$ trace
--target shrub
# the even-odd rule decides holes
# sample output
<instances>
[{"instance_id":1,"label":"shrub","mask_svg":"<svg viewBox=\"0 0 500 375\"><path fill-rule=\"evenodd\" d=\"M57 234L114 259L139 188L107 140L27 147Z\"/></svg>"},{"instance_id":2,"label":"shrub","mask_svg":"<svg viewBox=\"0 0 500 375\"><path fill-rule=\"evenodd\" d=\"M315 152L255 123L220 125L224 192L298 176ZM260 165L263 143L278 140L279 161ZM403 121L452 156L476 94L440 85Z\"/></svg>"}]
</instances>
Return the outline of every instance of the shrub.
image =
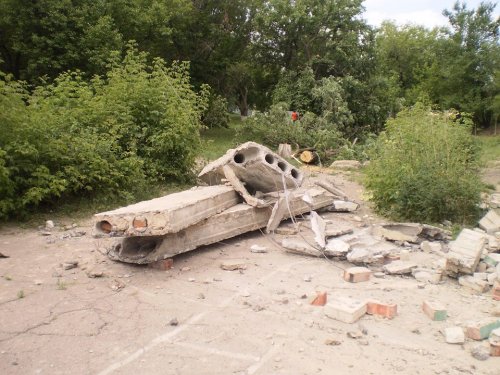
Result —
<instances>
[{"instance_id":1,"label":"shrub","mask_svg":"<svg viewBox=\"0 0 500 375\"><path fill-rule=\"evenodd\" d=\"M120 198L130 199L151 183L162 181L184 182L190 178L195 156L200 144L200 118L205 102L193 92L189 83L188 66L182 62L167 68L161 59L157 59L151 64L147 64L147 55L139 52L132 44L123 60L116 56L106 77L96 77L87 83L80 72L62 73L53 83L38 87L30 94L21 83L11 81L7 76L0 76L0 218L22 214L42 203L52 203L62 197L83 196L104 200Z\"/></svg>"},{"instance_id":2,"label":"shrub","mask_svg":"<svg viewBox=\"0 0 500 375\"><path fill-rule=\"evenodd\" d=\"M226 99L219 95L214 93L215 92L210 92L208 99L208 104L206 109L203 113L201 120L203 125L209 128L226 128L229 126L229 122L228 103Z\"/></svg>"},{"instance_id":3,"label":"shrub","mask_svg":"<svg viewBox=\"0 0 500 375\"><path fill-rule=\"evenodd\" d=\"M241 142L250 140L265 144L273 148L277 148L280 143L288 143L298 148L309 147L315 148L323 162L328 162L330 151L335 150L346 142L334 124L330 123L325 117L319 116L309 112L305 113L299 121L293 122L287 110L288 106L286 103L278 103L270 108L269 112L265 113L256 112L253 116L248 118L238 130L237 137Z\"/></svg>"},{"instance_id":4,"label":"shrub","mask_svg":"<svg viewBox=\"0 0 500 375\"><path fill-rule=\"evenodd\" d=\"M480 197L480 187L476 161L477 157L477 148L470 133L471 121L467 118L460 118L454 113L443 113L433 112L421 105L417 105L412 109L407 109L400 112L396 118L388 121L385 130L379 137L372 151L372 160L366 172L366 187L372 191L372 199L378 211L396 219L426 222L439 222L445 219L465 223L476 218L478 204Z\"/></svg>"}]
</instances>

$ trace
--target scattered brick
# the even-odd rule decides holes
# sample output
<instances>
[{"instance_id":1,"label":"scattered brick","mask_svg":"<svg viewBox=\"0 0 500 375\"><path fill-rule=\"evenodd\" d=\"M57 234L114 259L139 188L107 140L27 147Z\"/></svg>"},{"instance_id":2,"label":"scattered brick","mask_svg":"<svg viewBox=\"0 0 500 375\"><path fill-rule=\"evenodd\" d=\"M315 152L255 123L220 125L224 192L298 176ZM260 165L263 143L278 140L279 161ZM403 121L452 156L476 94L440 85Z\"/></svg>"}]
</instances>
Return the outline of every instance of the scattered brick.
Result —
<instances>
[{"instance_id":1,"label":"scattered brick","mask_svg":"<svg viewBox=\"0 0 500 375\"><path fill-rule=\"evenodd\" d=\"M480 293L483 293L487 291L489 287L489 285L487 281L471 276L461 276L458 280L460 285L471 289Z\"/></svg>"},{"instance_id":2,"label":"scattered brick","mask_svg":"<svg viewBox=\"0 0 500 375\"><path fill-rule=\"evenodd\" d=\"M377 315L385 317L389 319L393 319L397 314L397 305L395 304L385 304L378 301L371 300L367 302L367 314L372 315Z\"/></svg>"},{"instance_id":3,"label":"scattered brick","mask_svg":"<svg viewBox=\"0 0 500 375\"><path fill-rule=\"evenodd\" d=\"M353 283L364 282L369 280L371 275L371 270L365 267L352 267L345 270L343 276L344 280Z\"/></svg>"},{"instance_id":4,"label":"scattered brick","mask_svg":"<svg viewBox=\"0 0 500 375\"><path fill-rule=\"evenodd\" d=\"M487 321L473 322L468 325L466 329L466 333L467 337L476 340L483 340L489 337L491 332L496 329L500 327L500 319L494 321Z\"/></svg>"},{"instance_id":5,"label":"scattered brick","mask_svg":"<svg viewBox=\"0 0 500 375\"><path fill-rule=\"evenodd\" d=\"M493 287L492 292L492 296L494 300L500 301L500 283L496 282L494 286Z\"/></svg>"},{"instance_id":6,"label":"scattered brick","mask_svg":"<svg viewBox=\"0 0 500 375\"><path fill-rule=\"evenodd\" d=\"M498 343L490 343L490 356L495 357L500 357L500 342L496 342Z\"/></svg>"},{"instance_id":7,"label":"scattered brick","mask_svg":"<svg viewBox=\"0 0 500 375\"><path fill-rule=\"evenodd\" d=\"M318 306L324 306L327 302L327 292L318 292L316 297L315 297L311 303L311 305Z\"/></svg>"},{"instance_id":8,"label":"scattered brick","mask_svg":"<svg viewBox=\"0 0 500 375\"><path fill-rule=\"evenodd\" d=\"M441 321L446 320L447 316L447 312L444 306L441 304L437 302L433 301L424 301L422 307L422 309L426 315L430 318L435 321Z\"/></svg>"},{"instance_id":9,"label":"scattered brick","mask_svg":"<svg viewBox=\"0 0 500 375\"><path fill-rule=\"evenodd\" d=\"M155 269L165 271L171 269L173 266L173 259L171 258L166 258L168 259L159 260L155 262L151 263L148 264L149 267Z\"/></svg>"}]
</instances>

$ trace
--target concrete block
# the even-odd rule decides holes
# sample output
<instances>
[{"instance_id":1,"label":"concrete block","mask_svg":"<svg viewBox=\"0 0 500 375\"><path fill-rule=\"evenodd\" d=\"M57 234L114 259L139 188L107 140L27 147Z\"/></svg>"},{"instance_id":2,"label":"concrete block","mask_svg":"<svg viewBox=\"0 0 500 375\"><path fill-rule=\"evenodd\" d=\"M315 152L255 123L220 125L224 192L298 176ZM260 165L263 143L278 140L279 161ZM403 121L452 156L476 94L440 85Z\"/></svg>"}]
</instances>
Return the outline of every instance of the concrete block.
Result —
<instances>
[{"instance_id":1,"label":"concrete block","mask_svg":"<svg viewBox=\"0 0 500 375\"><path fill-rule=\"evenodd\" d=\"M367 303L367 314L372 315L378 315L389 319L393 319L397 314L397 304L387 304L374 300L369 300Z\"/></svg>"},{"instance_id":2,"label":"concrete block","mask_svg":"<svg viewBox=\"0 0 500 375\"><path fill-rule=\"evenodd\" d=\"M324 310L326 316L332 319L338 320L347 323L353 323L360 319L366 312L367 307L365 302L358 301L347 297L336 297L332 299L325 305Z\"/></svg>"},{"instance_id":3,"label":"concrete block","mask_svg":"<svg viewBox=\"0 0 500 375\"><path fill-rule=\"evenodd\" d=\"M496 233L494 232L500 231L500 213L495 209L491 209L479 222L479 227L484 230L489 234Z\"/></svg>"},{"instance_id":4,"label":"concrete block","mask_svg":"<svg viewBox=\"0 0 500 375\"><path fill-rule=\"evenodd\" d=\"M240 203L240 198L232 187L220 186L199 187L127 206L118 209L97 214L94 216L96 229L99 233L112 234L122 236L154 236L177 232Z\"/></svg>"},{"instance_id":5,"label":"concrete block","mask_svg":"<svg viewBox=\"0 0 500 375\"><path fill-rule=\"evenodd\" d=\"M332 205L327 208L329 212L352 212L356 211L359 207L359 204L355 203L355 202L339 200L335 200Z\"/></svg>"},{"instance_id":6,"label":"concrete block","mask_svg":"<svg viewBox=\"0 0 500 375\"><path fill-rule=\"evenodd\" d=\"M463 344L465 341L465 336L464 332L462 328L457 326L453 326L455 327L449 327L444 329L443 333L445 337L445 341L450 344Z\"/></svg>"},{"instance_id":7,"label":"concrete block","mask_svg":"<svg viewBox=\"0 0 500 375\"><path fill-rule=\"evenodd\" d=\"M331 239L327 241L325 249L328 253L335 257L345 257L349 251L350 249L350 245L346 242L342 240L338 239Z\"/></svg>"},{"instance_id":8,"label":"concrete block","mask_svg":"<svg viewBox=\"0 0 500 375\"><path fill-rule=\"evenodd\" d=\"M458 281L460 285L481 293L485 292L489 289L489 285L487 281L482 279L477 278L472 276L463 276L459 277Z\"/></svg>"},{"instance_id":9,"label":"concrete block","mask_svg":"<svg viewBox=\"0 0 500 375\"><path fill-rule=\"evenodd\" d=\"M345 270L344 271L343 275L343 279L348 282L355 283L367 281L370 279L371 274L371 270L365 267L352 267Z\"/></svg>"},{"instance_id":10,"label":"concrete block","mask_svg":"<svg viewBox=\"0 0 500 375\"><path fill-rule=\"evenodd\" d=\"M500 327L500 319L495 320L484 320L475 322L471 322L467 324L466 331L466 336L474 340L483 340L489 337L492 331Z\"/></svg>"},{"instance_id":11,"label":"concrete block","mask_svg":"<svg viewBox=\"0 0 500 375\"><path fill-rule=\"evenodd\" d=\"M450 276L457 277L460 273L467 274L471 274L475 271L480 259L483 250L486 242L485 236L470 229L463 229L460 233L456 240L450 243L450 250L447 254L446 271Z\"/></svg>"},{"instance_id":12,"label":"concrete block","mask_svg":"<svg viewBox=\"0 0 500 375\"><path fill-rule=\"evenodd\" d=\"M416 264L412 262L400 260L396 260L388 264L383 267L384 272L388 273L389 274L400 274L398 275L406 274L410 274L412 271L412 269L417 267L417 264Z\"/></svg>"},{"instance_id":13,"label":"concrete block","mask_svg":"<svg viewBox=\"0 0 500 375\"><path fill-rule=\"evenodd\" d=\"M239 180L244 183L247 189L251 193L255 191L268 192L280 190L284 190L284 188L296 188L301 185L303 178L302 172L266 147L254 142L247 142L234 149L229 149L225 155L204 167L200 173L199 178L211 185L220 184L224 178L223 167L227 165L232 169Z\"/></svg>"},{"instance_id":14,"label":"concrete block","mask_svg":"<svg viewBox=\"0 0 500 375\"><path fill-rule=\"evenodd\" d=\"M127 237L113 247L107 255L112 259L130 263L144 264L192 250L200 246L212 244L244 233L266 227L271 214L270 208L258 208L243 204L238 204L197 224L191 226L176 233L172 233L162 236L138 237ZM293 215L298 215L330 205L334 198L322 189L311 188L313 189L299 189L294 192L294 198L290 202L290 209ZM302 200L302 195L307 192L312 199L312 207ZM266 200L272 198L276 200L280 197L277 193L265 194ZM290 217L288 212L286 218Z\"/></svg>"},{"instance_id":15,"label":"concrete block","mask_svg":"<svg viewBox=\"0 0 500 375\"><path fill-rule=\"evenodd\" d=\"M447 312L444 306L441 304L435 301L424 301L422 305L422 309L425 314L431 319L435 321L442 321L446 320L447 316Z\"/></svg>"},{"instance_id":16,"label":"concrete block","mask_svg":"<svg viewBox=\"0 0 500 375\"><path fill-rule=\"evenodd\" d=\"M395 223L393 224L386 224L379 226L374 227L373 233L386 239L392 241L396 241L416 243L418 242L418 237L421 233L423 229L423 225L412 223Z\"/></svg>"}]
</instances>

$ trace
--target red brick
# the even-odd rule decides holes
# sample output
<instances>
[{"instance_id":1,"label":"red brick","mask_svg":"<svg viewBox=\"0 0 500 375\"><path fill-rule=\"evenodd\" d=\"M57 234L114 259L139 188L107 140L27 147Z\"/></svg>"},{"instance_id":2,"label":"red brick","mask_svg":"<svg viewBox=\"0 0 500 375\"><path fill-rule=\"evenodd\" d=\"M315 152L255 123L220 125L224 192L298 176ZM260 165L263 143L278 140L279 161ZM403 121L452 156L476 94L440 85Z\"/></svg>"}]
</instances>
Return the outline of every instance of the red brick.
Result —
<instances>
[{"instance_id":1,"label":"red brick","mask_svg":"<svg viewBox=\"0 0 500 375\"><path fill-rule=\"evenodd\" d=\"M385 304L377 301L371 300L367 302L367 314L372 315L377 315L385 317L390 319L394 318L397 314L397 305L395 304Z\"/></svg>"},{"instance_id":2,"label":"red brick","mask_svg":"<svg viewBox=\"0 0 500 375\"><path fill-rule=\"evenodd\" d=\"M171 269L173 266L173 260L172 258L168 258L166 259L161 260L151 263L150 263L147 265L151 268L164 271Z\"/></svg>"},{"instance_id":3,"label":"red brick","mask_svg":"<svg viewBox=\"0 0 500 375\"><path fill-rule=\"evenodd\" d=\"M446 320L447 314L446 310L443 305L437 302L431 301L424 301L422 307L422 309L427 316L433 320L437 321L441 321Z\"/></svg>"},{"instance_id":4,"label":"red brick","mask_svg":"<svg viewBox=\"0 0 500 375\"><path fill-rule=\"evenodd\" d=\"M354 283L368 281L370 278L371 274L371 270L365 267L352 267L345 270L343 276L344 280L350 282Z\"/></svg>"},{"instance_id":5,"label":"red brick","mask_svg":"<svg viewBox=\"0 0 500 375\"><path fill-rule=\"evenodd\" d=\"M327 292L318 292L316 297L315 298L311 303L311 305L320 306L324 306L327 302Z\"/></svg>"},{"instance_id":6,"label":"red brick","mask_svg":"<svg viewBox=\"0 0 500 375\"><path fill-rule=\"evenodd\" d=\"M500 342L498 343L490 343L490 355L494 357L500 357Z\"/></svg>"},{"instance_id":7,"label":"red brick","mask_svg":"<svg viewBox=\"0 0 500 375\"><path fill-rule=\"evenodd\" d=\"M494 286L492 290L492 296L494 300L500 301L500 285L497 281Z\"/></svg>"}]
</instances>

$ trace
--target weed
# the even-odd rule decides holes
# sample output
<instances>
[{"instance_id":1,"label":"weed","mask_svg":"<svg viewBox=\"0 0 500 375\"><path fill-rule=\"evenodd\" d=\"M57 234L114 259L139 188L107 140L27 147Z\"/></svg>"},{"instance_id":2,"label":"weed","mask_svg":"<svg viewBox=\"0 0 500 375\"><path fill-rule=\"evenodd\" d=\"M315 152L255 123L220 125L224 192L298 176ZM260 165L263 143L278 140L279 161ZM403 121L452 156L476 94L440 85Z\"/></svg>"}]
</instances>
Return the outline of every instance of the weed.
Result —
<instances>
[{"instance_id":1,"label":"weed","mask_svg":"<svg viewBox=\"0 0 500 375\"><path fill-rule=\"evenodd\" d=\"M25 294L23 290L19 290L21 291L18 291L17 296L18 299L21 299L25 297Z\"/></svg>"},{"instance_id":2,"label":"weed","mask_svg":"<svg viewBox=\"0 0 500 375\"><path fill-rule=\"evenodd\" d=\"M67 288L67 284L63 281L60 279L58 279L57 284L57 289L60 290L66 290Z\"/></svg>"},{"instance_id":3,"label":"weed","mask_svg":"<svg viewBox=\"0 0 500 375\"><path fill-rule=\"evenodd\" d=\"M10 281L12 280L12 277L8 275L5 275L4 278L5 280Z\"/></svg>"}]
</instances>

